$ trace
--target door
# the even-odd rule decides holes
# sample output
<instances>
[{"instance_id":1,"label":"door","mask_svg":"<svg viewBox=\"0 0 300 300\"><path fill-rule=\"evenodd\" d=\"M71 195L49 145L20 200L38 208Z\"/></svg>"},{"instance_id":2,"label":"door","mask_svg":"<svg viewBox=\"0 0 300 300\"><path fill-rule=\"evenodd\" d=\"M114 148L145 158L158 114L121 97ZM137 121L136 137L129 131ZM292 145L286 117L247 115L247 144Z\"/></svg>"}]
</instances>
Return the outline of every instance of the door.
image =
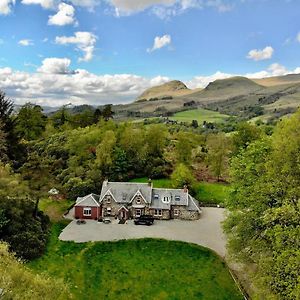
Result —
<instances>
[{"instance_id":1,"label":"door","mask_svg":"<svg viewBox=\"0 0 300 300\"><path fill-rule=\"evenodd\" d=\"M121 219L126 219L126 214L125 210L121 210L121 215L120 213Z\"/></svg>"}]
</instances>

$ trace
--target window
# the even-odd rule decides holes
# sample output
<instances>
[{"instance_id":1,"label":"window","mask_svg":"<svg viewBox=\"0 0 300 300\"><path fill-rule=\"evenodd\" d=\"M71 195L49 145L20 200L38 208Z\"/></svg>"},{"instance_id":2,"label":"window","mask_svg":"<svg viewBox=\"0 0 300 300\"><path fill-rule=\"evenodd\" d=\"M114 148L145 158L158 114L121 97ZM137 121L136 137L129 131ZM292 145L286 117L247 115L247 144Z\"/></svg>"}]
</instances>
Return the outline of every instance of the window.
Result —
<instances>
[{"instance_id":1,"label":"window","mask_svg":"<svg viewBox=\"0 0 300 300\"><path fill-rule=\"evenodd\" d=\"M141 203L141 199L139 195L136 199L136 203L139 204Z\"/></svg>"},{"instance_id":2,"label":"window","mask_svg":"<svg viewBox=\"0 0 300 300\"><path fill-rule=\"evenodd\" d=\"M170 201L168 196L164 196L163 199L164 204L165 203L169 203Z\"/></svg>"},{"instance_id":3,"label":"window","mask_svg":"<svg viewBox=\"0 0 300 300\"><path fill-rule=\"evenodd\" d=\"M157 216L162 216L162 210L160 209L155 209L154 211L154 215Z\"/></svg>"},{"instance_id":4,"label":"window","mask_svg":"<svg viewBox=\"0 0 300 300\"><path fill-rule=\"evenodd\" d=\"M109 207L106 208L106 213L107 215L111 215L111 208Z\"/></svg>"},{"instance_id":5,"label":"window","mask_svg":"<svg viewBox=\"0 0 300 300\"><path fill-rule=\"evenodd\" d=\"M107 203L111 203L111 196L107 196Z\"/></svg>"},{"instance_id":6,"label":"window","mask_svg":"<svg viewBox=\"0 0 300 300\"><path fill-rule=\"evenodd\" d=\"M174 216L179 216L179 210L178 209L174 209Z\"/></svg>"},{"instance_id":7,"label":"window","mask_svg":"<svg viewBox=\"0 0 300 300\"><path fill-rule=\"evenodd\" d=\"M91 216L92 211L91 208L87 207L83 209L83 215L86 216Z\"/></svg>"},{"instance_id":8,"label":"window","mask_svg":"<svg viewBox=\"0 0 300 300\"><path fill-rule=\"evenodd\" d=\"M139 217L141 216L141 209L136 209L136 216Z\"/></svg>"},{"instance_id":9,"label":"window","mask_svg":"<svg viewBox=\"0 0 300 300\"><path fill-rule=\"evenodd\" d=\"M159 199L159 195L158 194L154 194L154 199Z\"/></svg>"},{"instance_id":10,"label":"window","mask_svg":"<svg viewBox=\"0 0 300 300\"><path fill-rule=\"evenodd\" d=\"M180 201L180 196L178 195L175 196L175 201Z\"/></svg>"}]
</instances>

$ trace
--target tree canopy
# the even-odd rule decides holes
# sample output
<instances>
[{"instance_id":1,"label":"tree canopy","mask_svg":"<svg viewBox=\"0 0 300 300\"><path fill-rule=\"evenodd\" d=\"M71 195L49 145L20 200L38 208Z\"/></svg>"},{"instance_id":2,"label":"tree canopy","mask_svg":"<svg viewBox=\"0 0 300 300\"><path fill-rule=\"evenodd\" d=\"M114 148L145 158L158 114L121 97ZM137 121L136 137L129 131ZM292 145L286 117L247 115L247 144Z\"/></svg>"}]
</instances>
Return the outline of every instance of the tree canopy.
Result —
<instances>
[{"instance_id":1,"label":"tree canopy","mask_svg":"<svg viewBox=\"0 0 300 300\"><path fill-rule=\"evenodd\" d=\"M300 192L300 111L291 117L283 120L278 124L272 137L263 137L247 145L232 161L232 174L233 185L232 196L227 204L232 212L226 221L225 228L229 236L229 248L233 256L243 261L254 263L257 267L255 279L262 292L268 291L267 299L299 299L300 293Z\"/></svg>"}]
</instances>

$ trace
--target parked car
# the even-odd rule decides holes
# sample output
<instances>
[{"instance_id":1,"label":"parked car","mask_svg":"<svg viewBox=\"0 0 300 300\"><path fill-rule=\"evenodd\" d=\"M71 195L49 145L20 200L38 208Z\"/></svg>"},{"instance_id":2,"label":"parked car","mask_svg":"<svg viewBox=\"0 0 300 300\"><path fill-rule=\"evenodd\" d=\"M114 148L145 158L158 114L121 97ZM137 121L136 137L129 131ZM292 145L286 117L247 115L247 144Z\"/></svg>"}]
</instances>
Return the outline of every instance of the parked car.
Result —
<instances>
[{"instance_id":1,"label":"parked car","mask_svg":"<svg viewBox=\"0 0 300 300\"><path fill-rule=\"evenodd\" d=\"M104 218L103 221L104 224L110 224L111 222L112 221L108 218Z\"/></svg>"},{"instance_id":2,"label":"parked car","mask_svg":"<svg viewBox=\"0 0 300 300\"><path fill-rule=\"evenodd\" d=\"M149 215L140 215L142 216L138 217L134 220L134 224L137 225L147 225L149 226L153 224L154 223L154 219L153 216Z\"/></svg>"},{"instance_id":3,"label":"parked car","mask_svg":"<svg viewBox=\"0 0 300 300\"><path fill-rule=\"evenodd\" d=\"M84 220L77 220L76 223L78 225L86 224L86 221Z\"/></svg>"}]
</instances>

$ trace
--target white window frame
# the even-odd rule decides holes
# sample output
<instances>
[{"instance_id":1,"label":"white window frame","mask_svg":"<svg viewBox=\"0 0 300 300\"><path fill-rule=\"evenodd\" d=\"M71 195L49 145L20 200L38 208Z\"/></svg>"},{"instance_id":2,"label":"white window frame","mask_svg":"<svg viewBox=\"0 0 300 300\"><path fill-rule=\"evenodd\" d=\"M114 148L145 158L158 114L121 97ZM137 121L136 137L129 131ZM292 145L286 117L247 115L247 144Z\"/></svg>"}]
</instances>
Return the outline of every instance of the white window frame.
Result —
<instances>
[{"instance_id":1,"label":"white window frame","mask_svg":"<svg viewBox=\"0 0 300 300\"><path fill-rule=\"evenodd\" d=\"M136 209L135 211L135 215L136 217L140 217L142 214L142 210L140 209ZM138 214L138 212L139 212L139 213Z\"/></svg>"},{"instance_id":2,"label":"white window frame","mask_svg":"<svg viewBox=\"0 0 300 300\"><path fill-rule=\"evenodd\" d=\"M155 209L154 212L154 216L162 216L162 209Z\"/></svg>"},{"instance_id":3,"label":"white window frame","mask_svg":"<svg viewBox=\"0 0 300 300\"><path fill-rule=\"evenodd\" d=\"M168 196L164 196L162 200L163 203L170 203L170 198Z\"/></svg>"},{"instance_id":4,"label":"white window frame","mask_svg":"<svg viewBox=\"0 0 300 300\"><path fill-rule=\"evenodd\" d=\"M136 199L136 203L139 204L141 204L141 197L139 195Z\"/></svg>"},{"instance_id":5,"label":"white window frame","mask_svg":"<svg viewBox=\"0 0 300 300\"><path fill-rule=\"evenodd\" d=\"M158 194L154 194L154 199L159 199L159 195Z\"/></svg>"},{"instance_id":6,"label":"white window frame","mask_svg":"<svg viewBox=\"0 0 300 300\"><path fill-rule=\"evenodd\" d=\"M107 196L107 201L106 201L108 204L111 203L111 196Z\"/></svg>"},{"instance_id":7,"label":"white window frame","mask_svg":"<svg viewBox=\"0 0 300 300\"><path fill-rule=\"evenodd\" d=\"M180 201L180 196L178 195L175 196L175 201Z\"/></svg>"},{"instance_id":8,"label":"white window frame","mask_svg":"<svg viewBox=\"0 0 300 300\"><path fill-rule=\"evenodd\" d=\"M180 213L179 209L174 209L174 216L179 216L179 211Z\"/></svg>"},{"instance_id":9,"label":"white window frame","mask_svg":"<svg viewBox=\"0 0 300 300\"><path fill-rule=\"evenodd\" d=\"M110 216L111 214L111 210L112 212L111 207L107 207L106 210L106 215Z\"/></svg>"},{"instance_id":10,"label":"white window frame","mask_svg":"<svg viewBox=\"0 0 300 300\"><path fill-rule=\"evenodd\" d=\"M90 207L84 207L83 210L83 216L91 216L92 214L92 208ZM85 211L90 211L88 213Z\"/></svg>"}]
</instances>

